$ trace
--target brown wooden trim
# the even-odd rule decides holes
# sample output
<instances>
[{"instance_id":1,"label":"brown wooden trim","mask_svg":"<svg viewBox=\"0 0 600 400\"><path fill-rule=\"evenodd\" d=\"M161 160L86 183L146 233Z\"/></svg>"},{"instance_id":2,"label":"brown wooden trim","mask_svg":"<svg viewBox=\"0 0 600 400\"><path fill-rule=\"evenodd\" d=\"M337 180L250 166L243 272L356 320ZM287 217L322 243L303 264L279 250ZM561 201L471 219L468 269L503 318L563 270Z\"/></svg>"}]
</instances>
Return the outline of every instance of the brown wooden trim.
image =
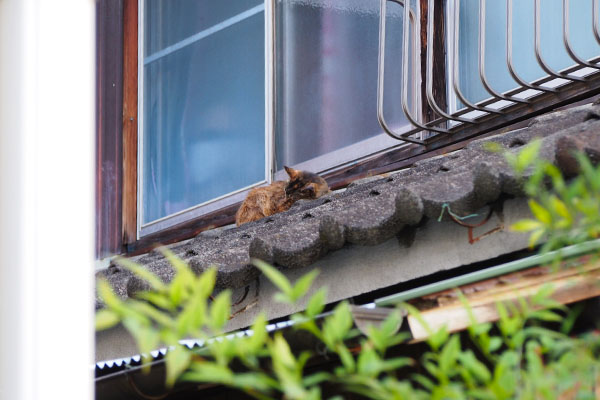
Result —
<instances>
[{"instance_id":1,"label":"brown wooden trim","mask_svg":"<svg viewBox=\"0 0 600 400\"><path fill-rule=\"evenodd\" d=\"M446 61L445 32L445 2L441 0L435 0L434 15L433 61L433 96L439 107L445 110L447 109L446 82ZM433 120L437 117L435 113L428 103L426 93L426 64L427 42L427 27L428 5L428 1L420 1L420 46L421 96L422 116L425 122Z\"/></svg>"},{"instance_id":2,"label":"brown wooden trim","mask_svg":"<svg viewBox=\"0 0 600 400\"><path fill-rule=\"evenodd\" d=\"M122 0L99 0L96 5L96 115L96 257L101 258L121 251L122 241L121 227L122 151L122 61L123 52L122 45L123 25Z\"/></svg>"},{"instance_id":3,"label":"brown wooden trim","mask_svg":"<svg viewBox=\"0 0 600 400\"><path fill-rule=\"evenodd\" d=\"M124 81L123 90L123 193L122 202L123 206L122 221L122 235L124 244L134 243L137 238L137 172L138 134L137 130L138 122L138 0L124 0L124 24L123 47L123 77Z\"/></svg>"},{"instance_id":4,"label":"brown wooden trim","mask_svg":"<svg viewBox=\"0 0 600 400\"><path fill-rule=\"evenodd\" d=\"M127 245L127 253L130 255L135 255L147 252L159 245L166 245L192 238L204 231L231 224L235 222L235 214L241 203L238 203L233 205L185 222L156 233L146 236L133 243Z\"/></svg>"}]
</instances>

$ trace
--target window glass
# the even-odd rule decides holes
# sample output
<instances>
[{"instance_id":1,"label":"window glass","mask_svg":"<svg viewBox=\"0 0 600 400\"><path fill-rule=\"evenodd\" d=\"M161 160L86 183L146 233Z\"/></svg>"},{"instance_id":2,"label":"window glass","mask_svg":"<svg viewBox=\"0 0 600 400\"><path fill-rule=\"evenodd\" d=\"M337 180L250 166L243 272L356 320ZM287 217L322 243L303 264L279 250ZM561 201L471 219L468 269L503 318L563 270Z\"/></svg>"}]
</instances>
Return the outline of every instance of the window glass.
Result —
<instances>
[{"instance_id":1,"label":"window glass","mask_svg":"<svg viewBox=\"0 0 600 400\"><path fill-rule=\"evenodd\" d=\"M459 58L460 86L467 99L473 102L484 100L490 97L479 79L478 61L479 1L460 0L460 33ZM491 0L486 2L486 46L485 59L486 75L492 87L502 93L518 86L510 75L506 63L506 1ZM534 10L533 1L514 0L513 5L513 59L517 75L530 82L548 75L539 66L535 57L534 46ZM576 63L570 58L563 45L562 26L562 0L542 0L540 18L541 53L546 63L556 71L572 66ZM600 48L594 39L592 33L591 0L576 0L570 2L570 41L575 51L580 57L588 59L600 54Z\"/></svg>"},{"instance_id":2,"label":"window glass","mask_svg":"<svg viewBox=\"0 0 600 400\"><path fill-rule=\"evenodd\" d=\"M208 201L264 180L265 172L264 76L265 72L264 41L264 11L261 7L243 15L232 23L231 16L248 11L243 8L263 2L257 1L214 1L152 0L145 3L144 48L156 50L167 45L180 46L156 57L144 57L143 76L142 191L142 224L147 223ZM184 42L188 35L194 35L195 39Z\"/></svg>"},{"instance_id":3,"label":"window glass","mask_svg":"<svg viewBox=\"0 0 600 400\"><path fill-rule=\"evenodd\" d=\"M276 113L276 163L278 168L303 162L363 140L379 135L383 132L378 123L376 110L379 13L379 0L277 0L276 5L277 102ZM407 122L401 110L401 80L403 8L399 5L388 2L385 90L385 118L391 127L405 126Z\"/></svg>"},{"instance_id":4,"label":"window glass","mask_svg":"<svg viewBox=\"0 0 600 400\"><path fill-rule=\"evenodd\" d=\"M194 35L229 21L258 5L262 5L263 0L227 0L223 1L207 0L146 0L144 10L145 35L144 48L144 56L149 56L158 51Z\"/></svg>"}]
</instances>

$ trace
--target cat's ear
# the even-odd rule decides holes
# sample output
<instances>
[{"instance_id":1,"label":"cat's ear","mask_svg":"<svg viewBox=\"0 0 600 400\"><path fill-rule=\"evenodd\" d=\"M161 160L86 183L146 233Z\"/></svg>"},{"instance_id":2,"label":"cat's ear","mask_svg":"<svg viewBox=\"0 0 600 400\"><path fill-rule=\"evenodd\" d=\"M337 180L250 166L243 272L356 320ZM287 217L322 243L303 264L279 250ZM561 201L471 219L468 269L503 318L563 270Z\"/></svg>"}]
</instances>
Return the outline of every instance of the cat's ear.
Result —
<instances>
[{"instance_id":1,"label":"cat's ear","mask_svg":"<svg viewBox=\"0 0 600 400\"><path fill-rule=\"evenodd\" d=\"M299 176L299 175L301 171L294 169L290 167L284 166L284 168L288 175L292 180Z\"/></svg>"}]
</instances>

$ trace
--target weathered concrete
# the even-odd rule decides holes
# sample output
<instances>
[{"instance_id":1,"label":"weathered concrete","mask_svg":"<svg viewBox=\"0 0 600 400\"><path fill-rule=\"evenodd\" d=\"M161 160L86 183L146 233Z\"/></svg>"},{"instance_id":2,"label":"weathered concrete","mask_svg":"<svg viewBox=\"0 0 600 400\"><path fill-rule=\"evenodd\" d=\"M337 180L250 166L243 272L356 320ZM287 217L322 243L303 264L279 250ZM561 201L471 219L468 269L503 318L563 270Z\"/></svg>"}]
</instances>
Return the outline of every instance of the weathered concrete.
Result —
<instances>
[{"instance_id":1,"label":"weathered concrete","mask_svg":"<svg viewBox=\"0 0 600 400\"><path fill-rule=\"evenodd\" d=\"M460 151L420 161L411 167L388 176L374 177L353 185L343 192L334 194L312 201L298 202L288 211L235 228L201 235L191 240L171 246L172 251L190 264L195 271L200 272L211 266L218 266L217 285L221 288L241 288L253 282L258 276L258 270L250 264L250 258L256 257L272 263L282 270L306 267L349 245L380 245L406 228L418 224L423 218L436 219L448 205L455 214L467 215L496 200L502 193L522 197L524 177L517 174L508 166L503 154L488 152L486 143L494 142L507 151L515 153L524 145L539 137L542 141L540 157L554 163L568 174L573 174L577 167L572 151L576 149L585 152L595 161L600 160L600 105L586 105L548 114L537 118L525 128L475 141ZM121 297L126 298L145 288L144 283L127 272L114 265L97 274L107 278ZM152 253L140 258L139 262L166 282L173 277L173 269L162 255ZM449 220L447 212L443 219Z\"/></svg>"},{"instance_id":2,"label":"weathered concrete","mask_svg":"<svg viewBox=\"0 0 600 400\"><path fill-rule=\"evenodd\" d=\"M318 268L321 272L313 291L323 286L328 287L328 302L333 302L362 294L420 277L495 257L526 248L527 235L510 233L506 229L488 236L473 244L469 244L467 229L449 221L438 222L432 218L420 227L412 228L414 232L403 231L402 237L393 237L378 245L370 246L347 244L336 252L329 253L311 266L282 270L292 281L314 268ZM302 309L301 305L295 308L272 301L275 288L262 276L250 283L249 293L244 302L236 306L233 311L248 308L230 321L229 329L234 330L248 326L259 312L264 312L268 319L282 317ZM121 328L97 333L97 361L124 357L138 353L132 342ZM524 199L506 200L501 216L495 213L485 225L474 230L475 237L500 225L507 226L519 219L530 216ZM233 293L234 301L242 297L243 289L238 289Z\"/></svg>"}]
</instances>

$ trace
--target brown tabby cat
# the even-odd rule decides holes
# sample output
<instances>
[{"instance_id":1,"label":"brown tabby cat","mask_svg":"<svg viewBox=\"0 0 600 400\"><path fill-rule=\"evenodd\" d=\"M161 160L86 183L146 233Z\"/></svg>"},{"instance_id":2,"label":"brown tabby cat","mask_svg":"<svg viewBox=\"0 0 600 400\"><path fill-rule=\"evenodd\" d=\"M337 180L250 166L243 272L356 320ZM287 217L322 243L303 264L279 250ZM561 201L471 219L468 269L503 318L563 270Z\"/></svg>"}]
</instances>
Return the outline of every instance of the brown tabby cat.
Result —
<instances>
[{"instance_id":1,"label":"brown tabby cat","mask_svg":"<svg viewBox=\"0 0 600 400\"><path fill-rule=\"evenodd\" d=\"M253 221L281 212L288 210L295 202L301 199L314 199L330 192L329 188L325 180L318 175L310 172L297 170L284 166L285 170L290 178L288 182L282 181L275 181L270 186L255 188L250 191L242 204L236 214L236 225L238 226L244 223Z\"/></svg>"}]
</instances>

